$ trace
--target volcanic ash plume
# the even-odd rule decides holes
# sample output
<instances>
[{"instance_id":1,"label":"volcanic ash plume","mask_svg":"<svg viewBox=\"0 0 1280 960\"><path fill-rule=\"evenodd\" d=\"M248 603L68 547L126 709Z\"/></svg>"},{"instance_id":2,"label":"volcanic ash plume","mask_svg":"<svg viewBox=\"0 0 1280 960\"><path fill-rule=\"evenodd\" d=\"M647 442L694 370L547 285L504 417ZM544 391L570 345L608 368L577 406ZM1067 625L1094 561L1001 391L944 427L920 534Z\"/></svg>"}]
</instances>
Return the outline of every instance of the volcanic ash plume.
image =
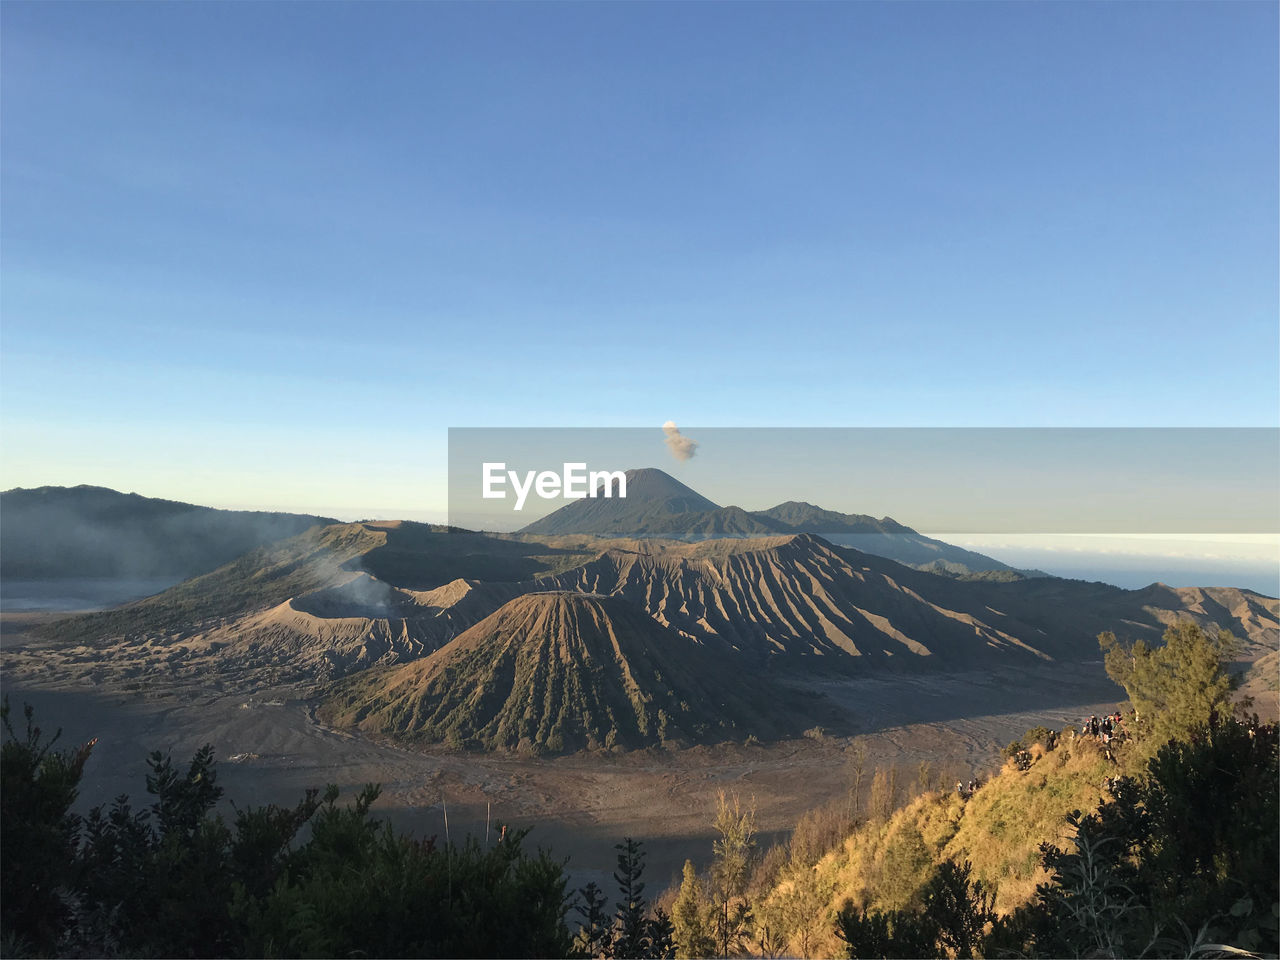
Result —
<instances>
[{"instance_id":1,"label":"volcanic ash plume","mask_svg":"<svg viewBox=\"0 0 1280 960\"><path fill-rule=\"evenodd\" d=\"M679 429L673 421L669 420L662 426L665 434L665 441L673 457L680 461L686 461L695 455L698 446L698 442L681 434Z\"/></svg>"}]
</instances>

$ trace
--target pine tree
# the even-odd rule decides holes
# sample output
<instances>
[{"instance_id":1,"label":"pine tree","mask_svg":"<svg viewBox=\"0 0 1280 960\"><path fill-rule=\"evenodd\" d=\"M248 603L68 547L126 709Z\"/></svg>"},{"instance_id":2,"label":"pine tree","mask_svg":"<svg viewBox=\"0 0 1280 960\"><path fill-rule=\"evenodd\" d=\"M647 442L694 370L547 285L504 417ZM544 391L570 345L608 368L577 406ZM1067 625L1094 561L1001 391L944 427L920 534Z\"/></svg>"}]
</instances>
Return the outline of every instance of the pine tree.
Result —
<instances>
[{"instance_id":1,"label":"pine tree","mask_svg":"<svg viewBox=\"0 0 1280 960\"><path fill-rule=\"evenodd\" d=\"M671 918L663 909L657 908L648 923L649 956L663 960L673 960L676 950L674 926Z\"/></svg>"},{"instance_id":2,"label":"pine tree","mask_svg":"<svg viewBox=\"0 0 1280 960\"><path fill-rule=\"evenodd\" d=\"M643 897L644 883L640 880L644 867L644 854L641 843L627 837L614 848L618 851L617 868L614 878L618 885L620 898L617 904L616 921L616 933L613 943L612 956L619 958L639 958L650 956L649 927L647 920L647 902Z\"/></svg>"},{"instance_id":3,"label":"pine tree","mask_svg":"<svg viewBox=\"0 0 1280 960\"><path fill-rule=\"evenodd\" d=\"M708 932L704 891L692 860L686 860L683 870L683 877L678 896L673 907L672 920L674 929L675 955L683 960L694 960L711 956L715 949L715 942Z\"/></svg>"},{"instance_id":4,"label":"pine tree","mask_svg":"<svg viewBox=\"0 0 1280 960\"><path fill-rule=\"evenodd\" d=\"M1150 647L1141 639L1130 646L1120 643L1113 632L1101 633L1098 638L1109 677L1124 687L1137 714L1137 724L1148 750L1153 754L1159 746L1173 739L1185 739L1195 730L1212 725L1219 717L1224 719L1230 715L1231 677L1222 667L1236 645L1235 637L1223 629L1211 636L1192 620L1181 620L1165 629L1162 646Z\"/></svg>"},{"instance_id":5,"label":"pine tree","mask_svg":"<svg viewBox=\"0 0 1280 960\"><path fill-rule=\"evenodd\" d=\"M713 844L714 856L712 875L716 909L715 934L718 950L723 957L740 950L752 924L752 912L745 896L755 851L754 809L743 811L736 794L731 805L721 791L714 827L721 836Z\"/></svg>"},{"instance_id":6,"label":"pine tree","mask_svg":"<svg viewBox=\"0 0 1280 960\"><path fill-rule=\"evenodd\" d=\"M573 956L585 958L595 958L606 957L610 955L613 937L611 920L605 910L607 898L594 882L590 882L579 890L580 901L576 902L575 910L581 918L581 923L573 943Z\"/></svg>"}]
</instances>

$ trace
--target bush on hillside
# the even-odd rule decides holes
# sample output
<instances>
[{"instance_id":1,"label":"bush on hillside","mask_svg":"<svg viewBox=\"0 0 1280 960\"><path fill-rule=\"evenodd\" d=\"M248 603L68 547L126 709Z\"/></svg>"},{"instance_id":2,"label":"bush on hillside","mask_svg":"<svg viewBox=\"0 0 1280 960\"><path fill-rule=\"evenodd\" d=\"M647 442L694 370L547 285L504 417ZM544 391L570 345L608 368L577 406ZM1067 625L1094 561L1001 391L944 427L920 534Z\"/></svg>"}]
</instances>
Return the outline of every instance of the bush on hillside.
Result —
<instances>
[{"instance_id":1,"label":"bush on hillside","mask_svg":"<svg viewBox=\"0 0 1280 960\"><path fill-rule=\"evenodd\" d=\"M993 893L971 877L971 865L945 860L934 868L922 892L920 909L862 910L847 900L836 918L836 934L847 947L847 957L907 958L937 956L972 958L983 942L983 931L995 918Z\"/></svg>"},{"instance_id":2,"label":"bush on hillside","mask_svg":"<svg viewBox=\"0 0 1280 960\"><path fill-rule=\"evenodd\" d=\"M1090 815L1073 814L1068 821L1077 831L1071 850L1042 846L1050 881L1039 888L1035 900L996 927L987 949L1038 956L1186 956L1210 944L1274 955L1280 952L1278 854L1280 850L1280 746L1273 726L1254 733L1233 721L1195 731L1189 740L1165 743L1147 765L1144 778L1122 778L1113 785L1111 798Z\"/></svg>"},{"instance_id":3,"label":"bush on hillside","mask_svg":"<svg viewBox=\"0 0 1280 960\"><path fill-rule=\"evenodd\" d=\"M1223 629L1211 635L1193 621L1182 620L1166 628L1162 646L1150 647L1141 639L1130 645L1120 642L1112 631L1103 633L1098 637L1108 675L1126 690L1135 713L1135 733L1151 753L1172 739L1186 740L1195 732L1231 715L1231 694L1233 682L1225 664L1237 646L1235 638Z\"/></svg>"}]
</instances>

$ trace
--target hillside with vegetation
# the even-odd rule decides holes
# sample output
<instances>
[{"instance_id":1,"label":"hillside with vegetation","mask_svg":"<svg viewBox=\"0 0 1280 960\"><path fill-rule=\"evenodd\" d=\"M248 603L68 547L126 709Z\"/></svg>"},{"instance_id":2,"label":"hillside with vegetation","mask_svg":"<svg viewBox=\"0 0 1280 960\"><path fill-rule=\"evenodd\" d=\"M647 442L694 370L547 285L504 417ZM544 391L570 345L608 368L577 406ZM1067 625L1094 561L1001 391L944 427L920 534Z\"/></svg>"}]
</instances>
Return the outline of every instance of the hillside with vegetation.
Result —
<instances>
[{"instance_id":1,"label":"hillside with vegetation","mask_svg":"<svg viewBox=\"0 0 1280 960\"><path fill-rule=\"evenodd\" d=\"M1050 878L1042 863L1040 844L1047 839L1061 840L1067 837L1066 817L1074 810L1092 809L1105 797L1105 780L1116 772L1096 742L1085 738L1048 752L1040 743L1032 746L1027 768L1011 758L973 793L935 782L894 810L892 772L880 771L881 782L869 784L866 804L848 818L862 821L844 840L814 863L788 862L761 903L758 912L805 956L835 956L844 953L834 920L845 902L864 912L888 912L918 906L935 871L946 861L971 864L971 877L993 893L993 910L1002 915L1031 901L1037 886ZM908 785L908 792L921 788L918 778Z\"/></svg>"}]
</instances>

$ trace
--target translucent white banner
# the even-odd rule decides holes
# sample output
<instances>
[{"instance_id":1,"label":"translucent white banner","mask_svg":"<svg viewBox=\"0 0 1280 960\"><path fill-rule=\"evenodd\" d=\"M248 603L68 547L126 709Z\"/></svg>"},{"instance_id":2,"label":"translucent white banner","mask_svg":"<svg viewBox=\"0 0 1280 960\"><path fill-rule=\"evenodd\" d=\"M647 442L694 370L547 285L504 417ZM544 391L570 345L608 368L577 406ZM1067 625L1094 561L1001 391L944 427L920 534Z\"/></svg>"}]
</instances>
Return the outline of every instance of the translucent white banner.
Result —
<instances>
[{"instance_id":1,"label":"translucent white banner","mask_svg":"<svg viewBox=\"0 0 1280 960\"><path fill-rule=\"evenodd\" d=\"M449 523L471 529L515 532L561 510L547 532L682 537L766 535L771 530L875 535L893 529L888 520L934 534L1274 534L1280 532L1280 430L1269 428L1072 428L1034 429L700 428L670 425L648 428L452 428L449 432ZM604 475L632 471L625 498L614 481L605 497Z\"/></svg>"}]
</instances>

